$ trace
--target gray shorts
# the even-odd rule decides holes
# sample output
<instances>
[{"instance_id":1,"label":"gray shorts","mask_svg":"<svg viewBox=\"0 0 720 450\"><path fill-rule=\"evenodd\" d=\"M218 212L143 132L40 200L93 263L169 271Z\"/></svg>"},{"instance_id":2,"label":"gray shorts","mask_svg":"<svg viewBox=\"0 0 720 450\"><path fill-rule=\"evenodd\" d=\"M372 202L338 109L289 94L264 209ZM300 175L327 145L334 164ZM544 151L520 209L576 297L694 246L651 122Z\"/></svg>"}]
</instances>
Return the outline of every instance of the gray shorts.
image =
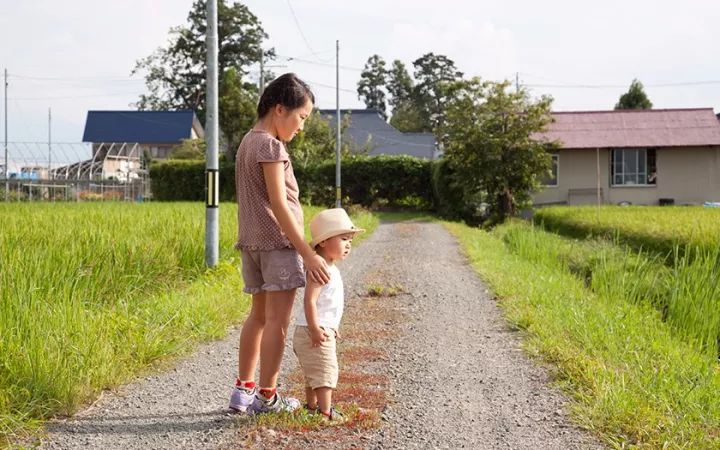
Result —
<instances>
[{"instance_id":1,"label":"gray shorts","mask_svg":"<svg viewBox=\"0 0 720 450\"><path fill-rule=\"evenodd\" d=\"M292 248L265 251L241 250L242 274L245 286L244 292L254 294L264 291L281 291L293 289L305 286L305 277L302 259L297 251Z\"/></svg>"}]
</instances>

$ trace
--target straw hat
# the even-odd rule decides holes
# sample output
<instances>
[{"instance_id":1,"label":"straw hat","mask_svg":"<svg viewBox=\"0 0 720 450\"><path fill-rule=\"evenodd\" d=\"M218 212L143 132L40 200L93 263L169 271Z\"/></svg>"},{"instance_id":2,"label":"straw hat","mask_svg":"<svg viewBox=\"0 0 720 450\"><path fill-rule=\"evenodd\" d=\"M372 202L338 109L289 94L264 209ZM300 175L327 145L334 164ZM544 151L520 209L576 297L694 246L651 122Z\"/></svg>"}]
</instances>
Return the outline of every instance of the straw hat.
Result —
<instances>
[{"instance_id":1,"label":"straw hat","mask_svg":"<svg viewBox=\"0 0 720 450\"><path fill-rule=\"evenodd\" d=\"M341 208L325 209L314 216L310 223L310 228L312 240L310 244L312 248L325 240L335 236L350 233L357 234L366 230L355 227L345 210Z\"/></svg>"}]
</instances>

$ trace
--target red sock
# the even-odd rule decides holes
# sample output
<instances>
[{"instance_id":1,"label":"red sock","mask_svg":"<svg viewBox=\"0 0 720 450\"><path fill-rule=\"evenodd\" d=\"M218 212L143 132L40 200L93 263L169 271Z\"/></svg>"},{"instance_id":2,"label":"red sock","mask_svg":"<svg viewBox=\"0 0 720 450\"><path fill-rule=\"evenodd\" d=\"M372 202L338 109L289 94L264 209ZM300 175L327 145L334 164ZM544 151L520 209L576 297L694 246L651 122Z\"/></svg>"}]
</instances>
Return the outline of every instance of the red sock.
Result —
<instances>
[{"instance_id":1,"label":"red sock","mask_svg":"<svg viewBox=\"0 0 720 450\"><path fill-rule=\"evenodd\" d=\"M260 388L258 391L261 396L268 400L273 398L276 394L277 388Z\"/></svg>"},{"instance_id":2,"label":"red sock","mask_svg":"<svg viewBox=\"0 0 720 450\"><path fill-rule=\"evenodd\" d=\"M254 388L257 384L253 381L244 381L237 378L236 381L236 387L238 387L250 390Z\"/></svg>"}]
</instances>

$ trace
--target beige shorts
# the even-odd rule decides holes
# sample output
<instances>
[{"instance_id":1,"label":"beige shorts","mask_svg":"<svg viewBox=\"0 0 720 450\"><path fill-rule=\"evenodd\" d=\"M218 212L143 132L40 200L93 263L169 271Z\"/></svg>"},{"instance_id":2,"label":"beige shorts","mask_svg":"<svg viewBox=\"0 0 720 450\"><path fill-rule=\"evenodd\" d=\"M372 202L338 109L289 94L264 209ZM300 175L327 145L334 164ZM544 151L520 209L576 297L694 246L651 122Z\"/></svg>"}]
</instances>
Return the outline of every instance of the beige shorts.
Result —
<instances>
[{"instance_id":1,"label":"beige shorts","mask_svg":"<svg viewBox=\"0 0 720 450\"><path fill-rule=\"evenodd\" d=\"M293 339L293 349L298 359L304 373L307 387L314 389L325 387L336 389L339 373L338 363L336 349L336 339L335 332L329 328L324 328L329 336L319 347L312 347L312 343L308 327L304 326L296 326Z\"/></svg>"},{"instance_id":2,"label":"beige shorts","mask_svg":"<svg viewBox=\"0 0 720 450\"><path fill-rule=\"evenodd\" d=\"M242 274L245 287L244 292L254 294L264 291L281 291L293 289L305 286L305 277L302 259L297 251L293 247L275 250L263 251L241 250L242 268Z\"/></svg>"}]
</instances>

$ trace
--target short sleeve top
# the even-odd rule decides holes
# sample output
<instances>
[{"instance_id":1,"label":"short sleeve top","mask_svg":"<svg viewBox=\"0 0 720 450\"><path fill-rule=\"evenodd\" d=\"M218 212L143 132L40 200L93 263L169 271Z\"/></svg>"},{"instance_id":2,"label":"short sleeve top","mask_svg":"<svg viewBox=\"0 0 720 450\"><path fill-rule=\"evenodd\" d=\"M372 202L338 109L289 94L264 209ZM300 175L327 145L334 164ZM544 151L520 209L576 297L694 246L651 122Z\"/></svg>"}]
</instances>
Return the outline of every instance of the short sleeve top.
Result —
<instances>
[{"instance_id":1,"label":"short sleeve top","mask_svg":"<svg viewBox=\"0 0 720 450\"><path fill-rule=\"evenodd\" d=\"M265 251L292 247L291 243L282 231L272 211L262 166L262 162L283 162L287 203L298 224L303 228L303 212L299 200L299 190L290 159L284 144L266 131L258 130L251 130L243 138L236 155L236 194L238 205L238 234L237 249Z\"/></svg>"}]
</instances>

